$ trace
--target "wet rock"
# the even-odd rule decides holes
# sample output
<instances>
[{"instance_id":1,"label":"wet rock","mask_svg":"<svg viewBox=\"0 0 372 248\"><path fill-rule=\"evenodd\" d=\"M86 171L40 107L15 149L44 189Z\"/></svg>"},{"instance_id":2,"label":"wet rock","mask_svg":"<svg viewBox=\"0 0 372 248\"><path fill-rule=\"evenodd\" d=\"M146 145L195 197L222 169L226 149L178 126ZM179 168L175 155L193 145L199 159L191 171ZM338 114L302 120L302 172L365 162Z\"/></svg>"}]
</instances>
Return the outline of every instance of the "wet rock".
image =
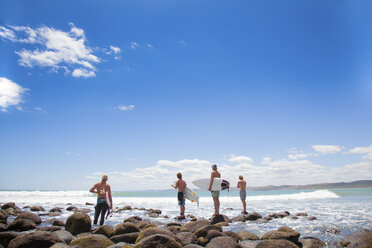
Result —
<instances>
[{"instance_id":1,"label":"wet rock","mask_svg":"<svg viewBox=\"0 0 372 248\"><path fill-rule=\"evenodd\" d=\"M259 224L264 224L270 222L268 221L272 219L268 219L264 218L265 219L260 219L256 220L256 223Z\"/></svg>"},{"instance_id":2,"label":"wet rock","mask_svg":"<svg viewBox=\"0 0 372 248\"><path fill-rule=\"evenodd\" d=\"M155 214L159 215L163 212L161 210L155 209L149 209L147 210L149 214Z\"/></svg>"},{"instance_id":3,"label":"wet rock","mask_svg":"<svg viewBox=\"0 0 372 248\"><path fill-rule=\"evenodd\" d=\"M367 230L369 231L362 231L351 234L346 237L339 242L338 247L357 248L368 248L372 247L372 230Z\"/></svg>"},{"instance_id":4,"label":"wet rock","mask_svg":"<svg viewBox=\"0 0 372 248\"><path fill-rule=\"evenodd\" d=\"M45 209L41 206L34 206L30 208L30 211L36 212L41 211L45 211Z\"/></svg>"},{"instance_id":5,"label":"wet rock","mask_svg":"<svg viewBox=\"0 0 372 248\"><path fill-rule=\"evenodd\" d=\"M213 225L215 226L223 228L225 226L229 226L229 223L225 222L220 222L216 224Z\"/></svg>"},{"instance_id":6,"label":"wet rock","mask_svg":"<svg viewBox=\"0 0 372 248\"><path fill-rule=\"evenodd\" d=\"M238 243L232 238L231 237L221 236L222 237L217 237L212 239L206 246L206 248L235 248L239 247Z\"/></svg>"},{"instance_id":7,"label":"wet rock","mask_svg":"<svg viewBox=\"0 0 372 248\"><path fill-rule=\"evenodd\" d=\"M204 246L208 243L205 237L200 237L198 238L196 243L199 245Z\"/></svg>"},{"instance_id":8,"label":"wet rock","mask_svg":"<svg viewBox=\"0 0 372 248\"><path fill-rule=\"evenodd\" d=\"M63 241L68 244L74 239L74 237L70 232L63 230L59 230L54 232L52 232L56 235Z\"/></svg>"},{"instance_id":9,"label":"wet rock","mask_svg":"<svg viewBox=\"0 0 372 248\"><path fill-rule=\"evenodd\" d=\"M180 240L182 245L185 246L189 244L196 243L197 239L196 235L190 232L179 232L181 233L177 233L176 235L179 239Z\"/></svg>"},{"instance_id":10,"label":"wet rock","mask_svg":"<svg viewBox=\"0 0 372 248\"><path fill-rule=\"evenodd\" d=\"M24 212L20 214L15 218L15 222L17 220L23 219L27 219L34 222L34 223L38 225L39 224L42 222L40 217L37 215L33 213L29 212Z\"/></svg>"},{"instance_id":11,"label":"wet rock","mask_svg":"<svg viewBox=\"0 0 372 248\"><path fill-rule=\"evenodd\" d=\"M42 231L53 232L60 230L62 230L62 227L58 226L45 226L37 228L38 231Z\"/></svg>"},{"instance_id":12,"label":"wet rock","mask_svg":"<svg viewBox=\"0 0 372 248\"><path fill-rule=\"evenodd\" d=\"M195 231L194 233L198 238L201 237L206 237L206 235L207 235L209 231L214 230L218 230L216 231L222 232L222 228L220 227L218 227L214 225L206 225L208 226L204 226Z\"/></svg>"},{"instance_id":13,"label":"wet rock","mask_svg":"<svg viewBox=\"0 0 372 248\"><path fill-rule=\"evenodd\" d=\"M259 240L260 238L256 235L247 231L239 231L237 234L240 240Z\"/></svg>"},{"instance_id":14,"label":"wet rock","mask_svg":"<svg viewBox=\"0 0 372 248\"><path fill-rule=\"evenodd\" d=\"M126 211L134 209L130 206L128 205L120 209L118 210L120 211Z\"/></svg>"},{"instance_id":15,"label":"wet rock","mask_svg":"<svg viewBox=\"0 0 372 248\"><path fill-rule=\"evenodd\" d=\"M26 219L17 219L19 220L15 220L8 225L8 229L10 230L17 231L26 231L34 229L36 229L36 225L33 221Z\"/></svg>"},{"instance_id":16,"label":"wet rock","mask_svg":"<svg viewBox=\"0 0 372 248\"><path fill-rule=\"evenodd\" d=\"M121 242L117 243L106 248L128 248L133 246L129 245L127 245L129 244L124 242Z\"/></svg>"},{"instance_id":17,"label":"wet rock","mask_svg":"<svg viewBox=\"0 0 372 248\"><path fill-rule=\"evenodd\" d=\"M134 233L129 233L117 235L111 237L110 240L114 242L115 243L123 242L133 244L135 243L140 233L138 232L132 232Z\"/></svg>"},{"instance_id":18,"label":"wet rock","mask_svg":"<svg viewBox=\"0 0 372 248\"><path fill-rule=\"evenodd\" d=\"M311 217L307 217L306 219L312 221L312 220L316 220L317 218L313 216L309 216Z\"/></svg>"},{"instance_id":19,"label":"wet rock","mask_svg":"<svg viewBox=\"0 0 372 248\"><path fill-rule=\"evenodd\" d=\"M300 248L297 245L287 240L283 240L279 239L277 240L267 240L261 241L257 244L256 248Z\"/></svg>"},{"instance_id":20,"label":"wet rock","mask_svg":"<svg viewBox=\"0 0 372 248\"><path fill-rule=\"evenodd\" d=\"M3 223L0 223L0 232L3 232L8 230L7 224Z\"/></svg>"},{"instance_id":21,"label":"wet rock","mask_svg":"<svg viewBox=\"0 0 372 248\"><path fill-rule=\"evenodd\" d=\"M152 223L148 220L143 220L139 222L135 225L140 229L142 229L147 225Z\"/></svg>"},{"instance_id":22,"label":"wet rock","mask_svg":"<svg viewBox=\"0 0 372 248\"><path fill-rule=\"evenodd\" d=\"M231 222L231 221L226 215L218 214L220 215L216 215L212 216L211 220L211 224L216 224L222 222L232 223Z\"/></svg>"},{"instance_id":23,"label":"wet rock","mask_svg":"<svg viewBox=\"0 0 372 248\"><path fill-rule=\"evenodd\" d=\"M49 212L51 213L55 212L62 213L62 208L58 207L54 207L56 208L52 208Z\"/></svg>"},{"instance_id":24,"label":"wet rock","mask_svg":"<svg viewBox=\"0 0 372 248\"><path fill-rule=\"evenodd\" d=\"M300 239L300 243L302 244L302 248L321 248L326 247L326 244L322 241L319 239L312 237L305 237Z\"/></svg>"},{"instance_id":25,"label":"wet rock","mask_svg":"<svg viewBox=\"0 0 372 248\"><path fill-rule=\"evenodd\" d=\"M261 239L264 240L269 239L267 240L276 239L284 239L292 242L296 244L298 243L298 238L300 237L300 233L299 233L288 227L282 227L277 230L270 231L263 235Z\"/></svg>"},{"instance_id":26,"label":"wet rock","mask_svg":"<svg viewBox=\"0 0 372 248\"><path fill-rule=\"evenodd\" d=\"M147 237L137 242L133 248L152 248L156 247L160 248L182 248L182 245L173 238L169 236L162 234L156 234Z\"/></svg>"},{"instance_id":27,"label":"wet rock","mask_svg":"<svg viewBox=\"0 0 372 248\"><path fill-rule=\"evenodd\" d=\"M214 238L224 236L222 232L215 230L210 230L205 237L206 241L208 242Z\"/></svg>"},{"instance_id":28,"label":"wet rock","mask_svg":"<svg viewBox=\"0 0 372 248\"><path fill-rule=\"evenodd\" d=\"M70 206L66 208L66 211L74 211L78 209L78 208L74 206Z\"/></svg>"},{"instance_id":29,"label":"wet rock","mask_svg":"<svg viewBox=\"0 0 372 248\"><path fill-rule=\"evenodd\" d=\"M234 217L230 220L233 222L245 222L246 220L244 215L242 214L240 215L239 215L235 217Z\"/></svg>"},{"instance_id":30,"label":"wet rock","mask_svg":"<svg viewBox=\"0 0 372 248\"><path fill-rule=\"evenodd\" d=\"M62 214L59 212L50 212L46 214L44 214L49 216L52 217L60 216ZM41 216L43 215L38 215Z\"/></svg>"},{"instance_id":31,"label":"wet rock","mask_svg":"<svg viewBox=\"0 0 372 248\"><path fill-rule=\"evenodd\" d=\"M1 209L5 210L9 208L12 208L14 210L20 210L20 208L16 206L14 202L9 202L1 206Z\"/></svg>"},{"instance_id":32,"label":"wet rock","mask_svg":"<svg viewBox=\"0 0 372 248\"><path fill-rule=\"evenodd\" d=\"M140 232L140 229L134 224L130 222L125 222L127 223L124 223L117 225L114 231L114 235L124 234L127 233Z\"/></svg>"},{"instance_id":33,"label":"wet rock","mask_svg":"<svg viewBox=\"0 0 372 248\"><path fill-rule=\"evenodd\" d=\"M288 216L291 214L287 211L282 211L284 212L279 212L273 213L267 216L270 218L283 218Z\"/></svg>"},{"instance_id":34,"label":"wet rock","mask_svg":"<svg viewBox=\"0 0 372 248\"><path fill-rule=\"evenodd\" d=\"M204 247L196 244L189 244L183 247L186 248L202 248Z\"/></svg>"},{"instance_id":35,"label":"wet rock","mask_svg":"<svg viewBox=\"0 0 372 248\"><path fill-rule=\"evenodd\" d=\"M53 233L42 231L34 231L36 232L23 234L11 240L8 245L8 248L21 248L25 247L30 248L48 248L53 245L57 243L63 242L58 236Z\"/></svg>"},{"instance_id":36,"label":"wet rock","mask_svg":"<svg viewBox=\"0 0 372 248\"><path fill-rule=\"evenodd\" d=\"M107 238L111 238L109 237L113 236L114 232L114 228L111 226L107 225L103 225L101 226L92 232L92 234L101 234L107 237Z\"/></svg>"},{"instance_id":37,"label":"wet rock","mask_svg":"<svg viewBox=\"0 0 372 248\"><path fill-rule=\"evenodd\" d=\"M296 216L301 216L305 217L309 215L308 214L303 212L301 212L293 214Z\"/></svg>"},{"instance_id":38,"label":"wet rock","mask_svg":"<svg viewBox=\"0 0 372 248\"><path fill-rule=\"evenodd\" d=\"M174 239L178 242L181 243L178 237L170 231L166 229L157 227L151 227L153 228L148 228L142 231L138 237L136 241L136 244L141 241L141 240L146 238L152 235L156 235L159 234L168 236Z\"/></svg>"},{"instance_id":39,"label":"wet rock","mask_svg":"<svg viewBox=\"0 0 372 248\"><path fill-rule=\"evenodd\" d=\"M178 226L179 227L182 225L180 223L176 222L169 222L171 223L167 223L166 226L167 227L174 226Z\"/></svg>"},{"instance_id":40,"label":"wet rock","mask_svg":"<svg viewBox=\"0 0 372 248\"><path fill-rule=\"evenodd\" d=\"M210 225L211 224L208 220L202 219L203 220L194 221L196 222L191 222L187 223L183 226L185 230L186 230L193 233L194 232L198 229L204 226Z\"/></svg>"},{"instance_id":41,"label":"wet rock","mask_svg":"<svg viewBox=\"0 0 372 248\"><path fill-rule=\"evenodd\" d=\"M49 248L70 248L70 246L64 243L57 243L55 244Z\"/></svg>"},{"instance_id":42,"label":"wet rock","mask_svg":"<svg viewBox=\"0 0 372 248\"><path fill-rule=\"evenodd\" d=\"M86 202L86 204L84 205L90 206L94 206L94 204L92 203Z\"/></svg>"},{"instance_id":43,"label":"wet rock","mask_svg":"<svg viewBox=\"0 0 372 248\"><path fill-rule=\"evenodd\" d=\"M247 213L249 214L245 215L245 219L250 221L254 221L260 219L262 219L262 216L256 212L252 212L254 213Z\"/></svg>"},{"instance_id":44,"label":"wet rock","mask_svg":"<svg viewBox=\"0 0 372 248\"><path fill-rule=\"evenodd\" d=\"M9 242L13 239L19 236L20 234L21 236L21 233L15 232L0 232L0 244L5 247L8 247Z\"/></svg>"},{"instance_id":45,"label":"wet rock","mask_svg":"<svg viewBox=\"0 0 372 248\"><path fill-rule=\"evenodd\" d=\"M68 217L65 224L65 229L71 233L71 234L75 235L86 232L89 232L91 228L91 220L90 218L87 214L83 213L77 212Z\"/></svg>"},{"instance_id":46,"label":"wet rock","mask_svg":"<svg viewBox=\"0 0 372 248\"><path fill-rule=\"evenodd\" d=\"M154 227L158 227L156 224L152 223L145 225L142 229L142 231L146 229Z\"/></svg>"},{"instance_id":47,"label":"wet rock","mask_svg":"<svg viewBox=\"0 0 372 248\"><path fill-rule=\"evenodd\" d=\"M91 235L87 235L79 237L71 242L70 245L77 245L82 248L101 248L108 247L114 244L114 243L105 236L100 234L89 234Z\"/></svg>"},{"instance_id":48,"label":"wet rock","mask_svg":"<svg viewBox=\"0 0 372 248\"><path fill-rule=\"evenodd\" d=\"M180 226L170 226L166 227L167 229L171 231L171 232L175 234L179 233L179 232L181 228Z\"/></svg>"},{"instance_id":49,"label":"wet rock","mask_svg":"<svg viewBox=\"0 0 372 248\"><path fill-rule=\"evenodd\" d=\"M129 218L128 217L125 221L124 219L124 223L129 222L135 224L137 224L141 222L142 220L142 218L138 216L133 216Z\"/></svg>"},{"instance_id":50,"label":"wet rock","mask_svg":"<svg viewBox=\"0 0 372 248\"><path fill-rule=\"evenodd\" d=\"M52 225L55 226L65 226L65 222L62 220L57 219L53 221Z\"/></svg>"},{"instance_id":51,"label":"wet rock","mask_svg":"<svg viewBox=\"0 0 372 248\"><path fill-rule=\"evenodd\" d=\"M2 210L0 210L0 223L4 223L7 224L7 219L9 216L9 215L6 211Z\"/></svg>"},{"instance_id":52,"label":"wet rock","mask_svg":"<svg viewBox=\"0 0 372 248\"><path fill-rule=\"evenodd\" d=\"M239 244L241 247L242 248L256 248L257 244L262 241L256 240L242 240L244 241L240 241Z\"/></svg>"},{"instance_id":53,"label":"wet rock","mask_svg":"<svg viewBox=\"0 0 372 248\"><path fill-rule=\"evenodd\" d=\"M292 216L289 218L294 219L298 219L298 217L296 216Z\"/></svg>"},{"instance_id":54,"label":"wet rock","mask_svg":"<svg viewBox=\"0 0 372 248\"><path fill-rule=\"evenodd\" d=\"M232 231L226 231L222 233L226 236L229 236L233 238L236 242L239 242L240 238L237 234L238 233L236 233Z\"/></svg>"}]
</instances>

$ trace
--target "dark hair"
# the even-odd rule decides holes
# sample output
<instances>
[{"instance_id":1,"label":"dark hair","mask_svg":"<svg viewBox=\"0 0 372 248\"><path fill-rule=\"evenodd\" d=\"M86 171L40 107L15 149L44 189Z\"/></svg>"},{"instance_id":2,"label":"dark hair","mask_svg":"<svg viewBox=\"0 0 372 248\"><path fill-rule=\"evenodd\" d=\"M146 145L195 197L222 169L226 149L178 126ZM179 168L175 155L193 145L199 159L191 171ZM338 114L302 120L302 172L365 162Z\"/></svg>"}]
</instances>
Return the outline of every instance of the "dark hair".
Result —
<instances>
[{"instance_id":1,"label":"dark hair","mask_svg":"<svg viewBox=\"0 0 372 248\"><path fill-rule=\"evenodd\" d=\"M182 177L182 173L180 172L177 173L177 178L181 179Z\"/></svg>"}]
</instances>

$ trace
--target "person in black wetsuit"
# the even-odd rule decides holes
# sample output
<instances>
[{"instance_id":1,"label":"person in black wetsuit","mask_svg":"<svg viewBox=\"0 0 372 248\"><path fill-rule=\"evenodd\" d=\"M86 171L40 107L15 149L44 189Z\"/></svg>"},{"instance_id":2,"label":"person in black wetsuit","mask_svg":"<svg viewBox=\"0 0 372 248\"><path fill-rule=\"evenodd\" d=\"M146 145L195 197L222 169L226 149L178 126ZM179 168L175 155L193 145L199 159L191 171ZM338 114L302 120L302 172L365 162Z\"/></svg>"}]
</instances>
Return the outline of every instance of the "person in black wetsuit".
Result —
<instances>
[{"instance_id":1,"label":"person in black wetsuit","mask_svg":"<svg viewBox=\"0 0 372 248\"><path fill-rule=\"evenodd\" d=\"M98 194L97 199L97 204L95 207L94 222L92 223L97 224L99 216L101 215L100 221L100 225L103 225L104 221L105 214L109 207L112 208L112 203L111 189L109 184L107 184L108 176L103 174L101 182L95 184L90 190L91 193L96 193ZM106 199L106 194L109 199L111 204L110 203L111 206L108 206Z\"/></svg>"}]
</instances>

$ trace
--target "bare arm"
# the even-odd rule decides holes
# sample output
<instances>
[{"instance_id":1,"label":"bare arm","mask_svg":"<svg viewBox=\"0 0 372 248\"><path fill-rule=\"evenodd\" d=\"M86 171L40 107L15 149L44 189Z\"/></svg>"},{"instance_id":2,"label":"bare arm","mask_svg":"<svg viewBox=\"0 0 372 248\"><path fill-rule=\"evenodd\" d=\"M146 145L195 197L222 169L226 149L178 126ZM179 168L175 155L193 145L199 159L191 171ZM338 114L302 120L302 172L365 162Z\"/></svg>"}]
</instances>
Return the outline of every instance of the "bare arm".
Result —
<instances>
[{"instance_id":1,"label":"bare arm","mask_svg":"<svg viewBox=\"0 0 372 248\"><path fill-rule=\"evenodd\" d=\"M211 177L209 186L208 190L211 191L212 185L213 185L214 175L215 174L211 173Z\"/></svg>"},{"instance_id":2,"label":"bare arm","mask_svg":"<svg viewBox=\"0 0 372 248\"><path fill-rule=\"evenodd\" d=\"M240 181L238 181L237 186L237 188L240 188Z\"/></svg>"},{"instance_id":3,"label":"bare arm","mask_svg":"<svg viewBox=\"0 0 372 248\"><path fill-rule=\"evenodd\" d=\"M88 191L92 193L97 193L98 195L98 192L96 188L96 185L95 185Z\"/></svg>"},{"instance_id":4,"label":"bare arm","mask_svg":"<svg viewBox=\"0 0 372 248\"><path fill-rule=\"evenodd\" d=\"M171 184L173 185L171 185L174 189L178 189L177 188L179 185L179 180L178 182L177 180L176 185Z\"/></svg>"}]
</instances>

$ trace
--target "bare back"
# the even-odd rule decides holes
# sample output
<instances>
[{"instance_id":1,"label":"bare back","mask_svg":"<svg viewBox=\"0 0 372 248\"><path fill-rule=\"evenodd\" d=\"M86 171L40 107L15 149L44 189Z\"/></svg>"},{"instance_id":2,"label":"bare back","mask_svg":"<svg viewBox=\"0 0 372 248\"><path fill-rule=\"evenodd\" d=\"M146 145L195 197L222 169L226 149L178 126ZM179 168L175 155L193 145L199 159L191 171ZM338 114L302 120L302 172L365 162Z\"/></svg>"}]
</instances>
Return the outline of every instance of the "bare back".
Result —
<instances>
[{"instance_id":1,"label":"bare back","mask_svg":"<svg viewBox=\"0 0 372 248\"><path fill-rule=\"evenodd\" d=\"M96 184L92 187L96 189L98 196L96 197L101 198L105 198L105 192L109 192L110 194L110 185L104 182L101 182Z\"/></svg>"},{"instance_id":2,"label":"bare back","mask_svg":"<svg viewBox=\"0 0 372 248\"><path fill-rule=\"evenodd\" d=\"M179 179L176 184L177 185L175 185L177 189L178 187L178 192L184 192L187 184L186 183L183 179Z\"/></svg>"},{"instance_id":3,"label":"bare back","mask_svg":"<svg viewBox=\"0 0 372 248\"><path fill-rule=\"evenodd\" d=\"M240 180L237 185L237 189L238 187L241 191L245 191L246 189L246 181L244 180Z\"/></svg>"}]
</instances>

